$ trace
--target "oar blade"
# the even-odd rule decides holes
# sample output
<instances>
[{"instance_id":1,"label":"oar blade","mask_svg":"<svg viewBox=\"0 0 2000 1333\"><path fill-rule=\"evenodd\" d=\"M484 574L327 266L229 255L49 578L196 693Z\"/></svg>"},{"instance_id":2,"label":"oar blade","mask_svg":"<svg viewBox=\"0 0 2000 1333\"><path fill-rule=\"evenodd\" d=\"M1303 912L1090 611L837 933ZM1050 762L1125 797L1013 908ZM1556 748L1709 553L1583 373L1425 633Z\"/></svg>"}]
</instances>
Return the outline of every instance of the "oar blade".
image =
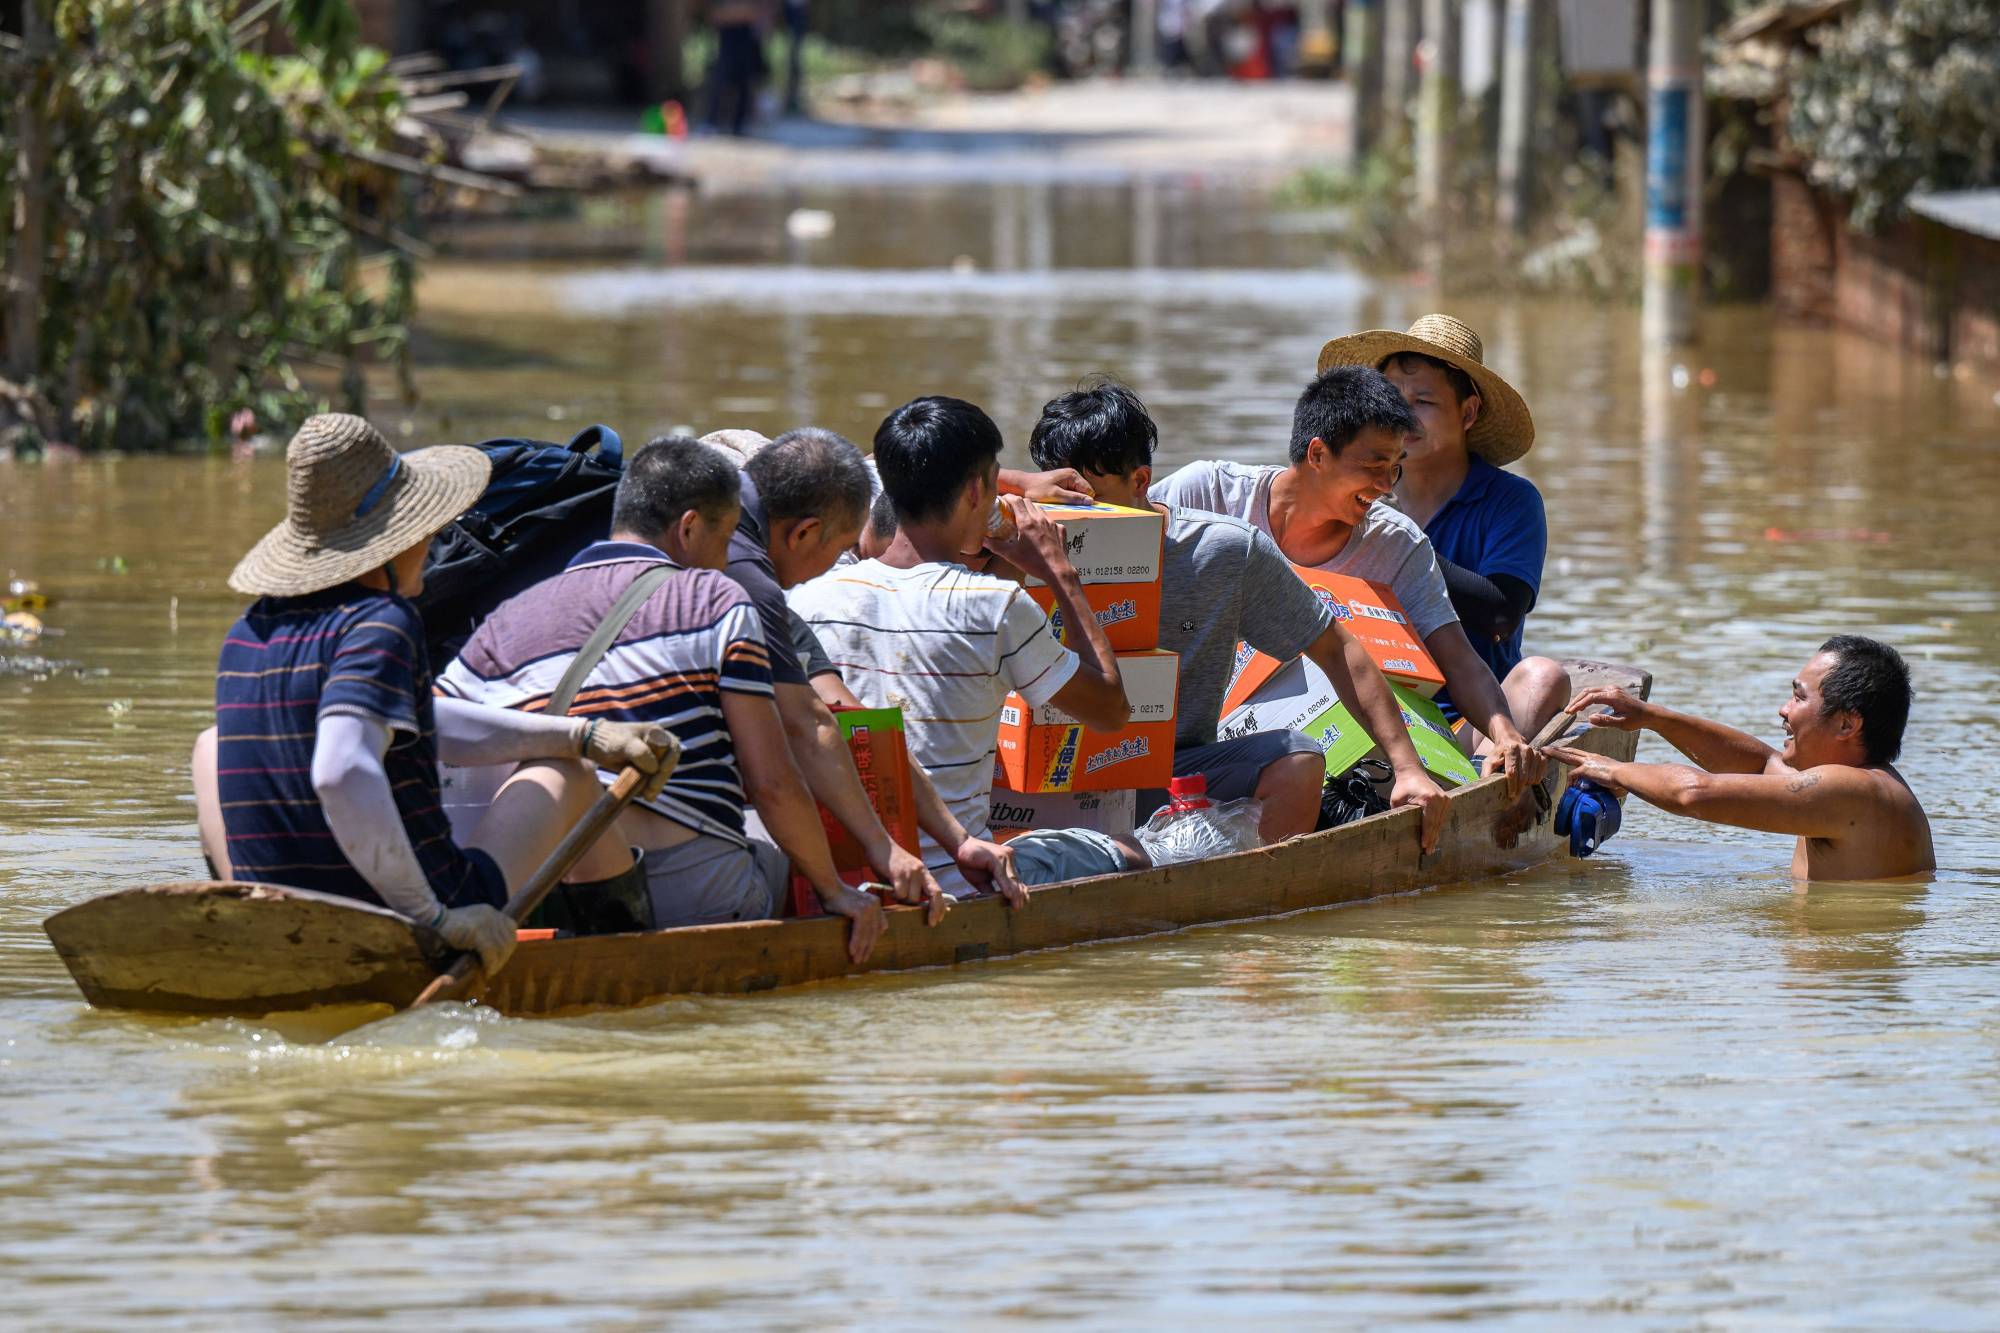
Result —
<instances>
[{"instance_id":1,"label":"oar blade","mask_svg":"<svg viewBox=\"0 0 2000 1333\"><path fill-rule=\"evenodd\" d=\"M395 912L335 896L277 886L218 882L189 882L140 887L100 896L50 917L43 926L90 1005L105 1008L196 1014L258 1014L336 1004L383 1003L402 1009L437 975L440 957L437 941Z\"/></svg>"}]
</instances>

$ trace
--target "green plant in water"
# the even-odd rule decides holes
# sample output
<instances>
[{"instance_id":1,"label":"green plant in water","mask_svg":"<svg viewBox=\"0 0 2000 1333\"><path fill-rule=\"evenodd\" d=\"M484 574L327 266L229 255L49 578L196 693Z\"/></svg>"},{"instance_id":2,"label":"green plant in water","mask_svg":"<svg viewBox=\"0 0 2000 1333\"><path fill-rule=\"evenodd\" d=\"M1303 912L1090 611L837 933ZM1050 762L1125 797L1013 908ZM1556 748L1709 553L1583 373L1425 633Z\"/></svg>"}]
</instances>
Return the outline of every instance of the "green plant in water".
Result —
<instances>
[{"instance_id":1,"label":"green plant in water","mask_svg":"<svg viewBox=\"0 0 2000 1333\"><path fill-rule=\"evenodd\" d=\"M200 434L218 435L231 412L248 407L269 427L337 402L360 408L364 357L403 361L415 273L398 227L406 210L405 180L391 164L400 99L381 52L356 45L357 26L346 0L265 0L247 7L221 0L27 0L22 34L0 40L0 237L5 243L7 317L0 345L1 428L25 437L54 436L90 447L163 448ZM260 48L281 27L299 54L272 55Z\"/></svg>"},{"instance_id":2,"label":"green plant in water","mask_svg":"<svg viewBox=\"0 0 2000 1333\"><path fill-rule=\"evenodd\" d=\"M2000 184L2000 0L1900 0L1894 4L1860 11L1823 35L1816 52L1799 52L1791 61L1789 135L1808 158L1812 180L1850 199L1854 224L1872 230L1898 217L1910 193Z\"/></svg>"}]
</instances>

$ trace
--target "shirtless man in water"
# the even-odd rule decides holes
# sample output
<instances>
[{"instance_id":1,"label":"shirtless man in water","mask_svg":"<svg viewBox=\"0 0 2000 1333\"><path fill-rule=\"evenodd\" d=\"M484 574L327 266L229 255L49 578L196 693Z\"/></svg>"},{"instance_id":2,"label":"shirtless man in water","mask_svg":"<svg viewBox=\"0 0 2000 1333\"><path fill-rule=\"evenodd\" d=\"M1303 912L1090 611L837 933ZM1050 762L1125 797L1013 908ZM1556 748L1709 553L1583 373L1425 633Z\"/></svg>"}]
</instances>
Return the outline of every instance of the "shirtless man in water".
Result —
<instances>
[{"instance_id":1,"label":"shirtless man in water","mask_svg":"<svg viewBox=\"0 0 2000 1333\"><path fill-rule=\"evenodd\" d=\"M1718 823L1797 835L1792 874L1804 880L1860 880L1910 876L1936 869L1928 820L1917 798L1894 767L1913 698L1907 666L1895 649L1866 637L1843 635L1829 639L1793 680L1791 696L1779 710L1787 738L1781 750L1719 723L1677 713L1607 686L1584 691L1571 702L1579 713L1600 705L1607 711L1588 718L1594 725L1657 732L1698 765L1623 763L1567 747L1548 747L1548 756L1575 767L1576 775L1621 792L1628 791L1669 812Z\"/></svg>"}]
</instances>

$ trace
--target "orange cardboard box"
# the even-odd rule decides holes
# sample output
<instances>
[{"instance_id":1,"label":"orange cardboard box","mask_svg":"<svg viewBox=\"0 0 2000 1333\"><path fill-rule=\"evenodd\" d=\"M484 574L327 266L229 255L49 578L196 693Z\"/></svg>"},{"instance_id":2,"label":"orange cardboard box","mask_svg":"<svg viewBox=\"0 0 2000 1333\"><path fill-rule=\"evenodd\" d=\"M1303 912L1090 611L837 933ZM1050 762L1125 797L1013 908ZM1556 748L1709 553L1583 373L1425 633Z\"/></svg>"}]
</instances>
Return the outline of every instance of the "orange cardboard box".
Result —
<instances>
[{"instance_id":1,"label":"orange cardboard box","mask_svg":"<svg viewBox=\"0 0 2000 1333\"><path fill-rule=\"evenodd\" d=\"M1082 591L1114 653L1148 650L1157 646L1162 584L1155 583L1085 584ZM1043 584L1026 585L1027 593L1049 616L1058 641L1069 644L1064 618L1056 603L1053 589Z\"/></svg>"},{"instance_id":2,"label":"orange cardboard box","mask_svg":"<svg viewBox=\"0 0 2000 1333\"><path fill-rule=\"evenodd\" d=\"M1334 616L1359 641L1387 677L1427 698L1444 685L1444 677L1406 619L1400 603L1388 586L1294 565L1293 570L1333 612ZM1234 671L1221 708L1225 715L1240 706L1285 665L1239 641L1236 652Z\"/></svg>"},{"instance_id":3,"label":"orange cardboard box","mask_svg":"<svg viewBox=\"0 0 2000 1333\"><path fill-rule=\"evenodd\" d=\"M896 844L915 853L918 849L918 825L901 709L836 709L834 715L852 755L863 786L886 831ZM878 878L859 843L824 806L817 807L839 877L852 887ZM814 916L824 914L817 895L804 877L794 874L791 881L791 915Z\"/></svg>"},{"instance_id":4,"label":"orange cardboard box","mask_svg":"<svg viewBox=\"0 0 2000 1333\"><path fill-rule=\"evenodd\" d=\"M1114 652L1138 651L1157 647L1165 518L1158 511L1133 509L1108 504L1060 505L1037 506L1064 530L1066 552ZM1065 638L1051 589L1031 578L1024 583L1035 602L1056 621L1058 639Z\"/></svg>"},{"instance_id":5,"label":"orange cardboard box","mask_svg":"<svg viewBox=\"0 0 2000 1333\"><path fill-rule=\"evenodd\" d=\"M1172 776L1178 677L1178 654L1152 650L1116 655L1132 713L1127 726L1110 733L1090 731L1051 704L1034 709L1018 694L1009 694L1002 708L995 770L1006 787L1023 794L1166 787Z\"/></svg>"}]
</instances>

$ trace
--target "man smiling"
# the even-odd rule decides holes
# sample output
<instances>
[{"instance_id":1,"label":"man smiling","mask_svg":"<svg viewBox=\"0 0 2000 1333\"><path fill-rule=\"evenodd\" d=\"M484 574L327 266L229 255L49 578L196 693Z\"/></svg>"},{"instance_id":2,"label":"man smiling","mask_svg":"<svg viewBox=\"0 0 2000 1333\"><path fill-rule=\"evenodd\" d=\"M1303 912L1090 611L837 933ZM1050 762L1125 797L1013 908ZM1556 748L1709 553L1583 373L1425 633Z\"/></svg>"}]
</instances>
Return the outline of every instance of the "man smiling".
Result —
<instances>
[{"instance_id":1,"label":"man smiling","mask_svg":"<svg viewBox=\"0 0 2000 1333\"><path fill-rule=\"evenodd\" d=\"M1291 563L1388 585L1439 669L1458 709L1490 741L1485 770L1506 772L1512 797L1540 778L1546 765L1518 729L1494 673L1471 645L1454 610L1431 545L1416 522L1379 501L1390 495L1400 475L1406 438L1418 430L1418 422L1395 385L1372 367L1336 366L1315 377L1295 404L1288 467L1204 461L1188 464L1151 488L1150 497L1174 507L1237 516L1268 535Z\"/></svg>"},{"instance_id":2,"label":"man smiling","mask_svg":"<svg viewBox=\"0 0 2000 1333\"><path fill-rule=\"evenodd\" d=\"M1867 637L1842 635L1828 639L1792 682L1791 695L1778 711L1787 737L1780 749L1716 722L1675 712L1607 686L1584 691L1572 703L1579 712L1601 706L1606 711L1588 719L1596 726L1655 731L1693 761L1693 765L1621 763L1581 750L1551 746L1549 755L1575 767L1575 774L1616 791L1628 791L1665 810L1702 820L1798 836L1791 869L1797 878L1855 880L1898 877L1929 872L1936 864L1927 817L1915 795L1891 763L1898 756L1913 697L1907 666L1895 649Z\"/></svg>"}]
</instances>

